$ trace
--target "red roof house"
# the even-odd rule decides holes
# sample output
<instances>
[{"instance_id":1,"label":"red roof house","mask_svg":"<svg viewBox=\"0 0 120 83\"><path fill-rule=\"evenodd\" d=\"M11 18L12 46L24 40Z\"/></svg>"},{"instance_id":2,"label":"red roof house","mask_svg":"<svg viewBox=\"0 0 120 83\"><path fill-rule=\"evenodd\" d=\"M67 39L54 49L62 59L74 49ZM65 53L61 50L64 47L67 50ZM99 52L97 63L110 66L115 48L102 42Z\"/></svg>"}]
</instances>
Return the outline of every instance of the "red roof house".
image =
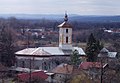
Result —
<instances>
[{"instance_id":1,"label":"red roof house","mask_svg":"<svg viewBox=\"0 0 120 83\"><path fill-rule=\"evenodd\" d=\"M100 62L84 62L80 64L79 68L82 69L83 69L96 68L101 68L102 66Z\"/></svg>"},{"instance_id":2,"label":"red roof house","mask_svg":"<svg viewBox=\"0 0 120 83\"><path fill-rule=\"evenodd\" d=\"M35 72L32 72L31 74L31 78L37 78L44 79L44 80L48 78L47 74L43 71L39 71ZM28 81L30 77L30 73L21 73L23 74L19 74L17 75L19 80L22 81Z\"/></svg>"}]
</instances>

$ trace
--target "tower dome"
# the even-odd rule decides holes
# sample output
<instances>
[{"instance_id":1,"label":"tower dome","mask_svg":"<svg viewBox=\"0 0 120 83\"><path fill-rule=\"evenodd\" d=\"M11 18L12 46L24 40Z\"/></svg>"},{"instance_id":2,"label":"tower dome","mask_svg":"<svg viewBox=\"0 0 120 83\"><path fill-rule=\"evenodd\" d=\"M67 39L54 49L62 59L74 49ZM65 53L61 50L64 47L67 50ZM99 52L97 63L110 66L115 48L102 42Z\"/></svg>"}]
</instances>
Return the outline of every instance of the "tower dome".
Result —
<instances>
[{"instance_id":1,"label":"tower dome","mask_svg":"<svg viewBox=\"0 0 120 83\"><path fill-rule=\"evenodd\" d=\"M66 21L68 21L68 17L66 13L65 14L64 21L68 22Z\"/></svg>"},{"instance_id":2,"label":"tower dome","mask_svg":"<svg viewBox=\"0 0 120 83\"><path fill-rule=\"evenodd\" d=\"M57 26L60 28L72 28L71 24L68 23L68 16L65 12L64 22L61 24Z\"/></svg>"}]
</instances>

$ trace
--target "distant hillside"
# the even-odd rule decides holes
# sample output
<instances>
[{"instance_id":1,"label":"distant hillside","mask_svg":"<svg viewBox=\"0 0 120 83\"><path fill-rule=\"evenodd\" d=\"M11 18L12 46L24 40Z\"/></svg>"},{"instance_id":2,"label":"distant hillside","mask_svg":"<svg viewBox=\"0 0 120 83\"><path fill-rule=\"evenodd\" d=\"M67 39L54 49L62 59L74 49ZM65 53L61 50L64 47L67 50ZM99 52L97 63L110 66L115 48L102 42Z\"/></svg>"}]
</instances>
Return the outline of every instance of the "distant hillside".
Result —
<instances>
[{"instance_id":1,"label":"distant hillside","mask_svg":"<svg viewBox=\"0 0 120 83\"><path fill-rule=\"evenodd\" d=\"M74 21L89 22L120 22L120 16L97 16L93 15L89 16L82 16L74 14L73 14L69 15L69 17L70 21ZM15 17L18 19L42 19L57 20L63 20L64 15L60 15L50 14L0 14L0 18L4 18Z\"/></svg>"},{"instance_id":2,"label":"distant hillside","mask_svg":"<svg viewBox=\"0 0 120 83\"><path fill-rule=\"evenodd\" d=\"M46 15L42 14L0 14L0 17L3 18L16 17L18 19L44 19L42 18L51 19L58 19L63 16L59 15L48 15L44 14Z\"/></svg>"},{"instance_id":3,"label":"distant hillside","mask_svg":"<svg viewBox=\"0 0 120 83\"><path fill-rule=\"evenodd\" d=\"M60 15L59 13L59 15L51 14L0 14L0 18L7 18L14 17L18 19L43 19L56 20L63 19L64 17L64 15ZM73 17L78 15L71 14L70 17Z\"/></svg>"},{"instance_id":4,"label":"distant hillside","mask_svg":"<svg viewBox=\"0 0 120 83\"><path fill-rule=\"evenodd\" d=\"M120 22L120 16L73 16L75 17L71 17L71 20L76 21L89 22Z\"/></svg>"}]
</instances>

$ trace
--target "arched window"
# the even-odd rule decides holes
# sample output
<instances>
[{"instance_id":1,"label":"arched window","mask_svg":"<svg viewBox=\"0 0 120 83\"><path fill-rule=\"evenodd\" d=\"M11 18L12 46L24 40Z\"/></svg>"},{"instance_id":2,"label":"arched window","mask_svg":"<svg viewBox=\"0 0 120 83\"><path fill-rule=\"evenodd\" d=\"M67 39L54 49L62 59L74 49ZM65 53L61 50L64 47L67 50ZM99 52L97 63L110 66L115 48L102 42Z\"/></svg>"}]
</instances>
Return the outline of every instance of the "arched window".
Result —
<instances>
[{"instance_id":1,"label":"arched window","mask_svg":"<svg viewBox=\"0 0 120 83\"><path fill-rule=\"evenodd\" d=\"M68 29L66 29L66 33L68 33Z\"/></svg>"},{"instance_id":2,"label":"arched window","mask_svg":"<svg viewBox=\"0 0 120 83\"><path fill-rule=\"evenodd\" d=\"M68 37L66 37L66 43L68 43Z\"/></svg>"}]
</instances>

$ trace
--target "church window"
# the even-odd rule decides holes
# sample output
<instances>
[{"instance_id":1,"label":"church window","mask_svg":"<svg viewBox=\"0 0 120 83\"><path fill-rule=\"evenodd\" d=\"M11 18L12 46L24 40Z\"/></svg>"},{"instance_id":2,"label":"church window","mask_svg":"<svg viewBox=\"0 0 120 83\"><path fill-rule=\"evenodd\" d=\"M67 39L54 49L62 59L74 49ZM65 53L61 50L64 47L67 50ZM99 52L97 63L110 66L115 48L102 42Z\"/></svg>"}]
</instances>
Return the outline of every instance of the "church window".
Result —
<instances>
[{"instance_id":1,"label":"church window","mask_svg":"<svg viewBox=\"0 0 120 83\"><path fill-rule=\"evenodd\" d=\"M66 37L66 43L68 43L68 37Z\"/></svg>"},{"instance_id":2,"label":"church window","mask_svg":"<svg viewBox=\"0 0 120 83\"><path fill-rule=\"evenodd\" d=\"M66 33L68 33L68 29L66 29Z\"/></svg>"}]
</instances>

